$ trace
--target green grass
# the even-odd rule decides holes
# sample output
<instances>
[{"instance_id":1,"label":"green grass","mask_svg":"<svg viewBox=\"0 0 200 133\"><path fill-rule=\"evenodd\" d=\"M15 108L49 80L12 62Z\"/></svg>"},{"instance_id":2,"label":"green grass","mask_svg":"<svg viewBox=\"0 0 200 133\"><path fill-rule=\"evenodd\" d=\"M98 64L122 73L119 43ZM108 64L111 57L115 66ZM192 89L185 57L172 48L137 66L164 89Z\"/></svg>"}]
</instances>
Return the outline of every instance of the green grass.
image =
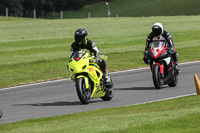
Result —
<instances>
[{"instance_id":1,"label":"green grass","mask_svg":"<svg viewBox=\"0 0 200 133\"><path fill-rule=\"evenodd\" d=\"M69 72L66 71L66 67L68 62L70 46L73 41L74 31L79 28L83 27L87 29L89 34L89 39L93 40L97 45L100 51L100 53L109 56L107 63L109 71L116 71L136 68L147 67L142 60L145 43L147 35L151 32L151 28L152 24L158 21L163 23L165 29L171 33L175 43L176 49L180 55L179 62L195 61L200 59L200 55L198 53L200 49L199 39L200 33L199 20L200 22L200 16L175 16L173 17L147 17L125 18L105 18L83 19L53 20L45 20L39 19L35 20L31 19L26 19L8 18L0 17L0 73L0 88L25 84L69 77Z\"/></svg>"},{"instance_id":2,"label":"green grass","mask_svg":"<svg viewBox=\"0 0 200 133\"><path fill-rule=\"evenodd\" d=\"M111 17L116 17L117 15L120 17L139 17L146 16L144 17L151 16L167 16L188 15L199 15L200 13L200 7L199 9L200 1L198 0L193 0L191 1L185 0L138 0L115 0L111 2L109 2L109 8L111 12ZM91 16L96 18L103 17L107 17L107 7L105 3L105 2L94 5L88 6L77 11L65 11L64 14L64 18L87 18L88 16L88 12L90 12ZM60 11L58 14L54 13L54 17L53 17L51 12L48 17L51 18L60 18Z\"/></svg>"},{"instance_id":3,"label":"green grass","mask_svg":"<svg viewBox=\"0 0 200 133\"><path fill-rule=\"evenodd\" d=\"M70 133L95 133L99 132L104 133L122 133L135 133L133 132L142 133L154 133L152 132L161 133L177 132L186 133L190 132L194 133L198 133L200 130L199 124L200 114L200 106L199 108L200 100L200 96L188 96L186 97L179 98L163 101L143 104L131 106L112 108L105 109L101 109L90 111L58 116L36 119L25 120L23 121L5 124L0 124L0 129L1 133L29 133L37 132L42 133L46 132L51 133L61 133L65 132Z\"/></svg>"}]
</instances>

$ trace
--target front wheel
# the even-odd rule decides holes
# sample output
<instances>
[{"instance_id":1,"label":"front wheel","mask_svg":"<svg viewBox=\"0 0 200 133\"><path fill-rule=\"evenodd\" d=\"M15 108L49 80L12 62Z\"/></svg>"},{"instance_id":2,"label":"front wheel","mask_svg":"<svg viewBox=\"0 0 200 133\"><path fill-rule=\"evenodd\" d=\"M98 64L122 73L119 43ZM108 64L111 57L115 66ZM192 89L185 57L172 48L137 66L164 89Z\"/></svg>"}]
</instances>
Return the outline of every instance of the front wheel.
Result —
<instances>
[{"instance_id":1,"label":"front wheel","mask_svg":"<svg viewBox=\"0 0 200 133\"><path fill-rule=\"evenodd\" d=\"M80 101L84 104L88 104L91 100L91 90L90 89L86 89L86 87L85 83L84 78L79 78L77 79L76 80L76 90Z\"/></svg>"},{"instance_id":2,"label":"front wheel","mask_svg":"<svg viewBox=\"0 0 200 133\"><path fill-rule=\"evenodd\" d=\"M153 78L153 82L156 89L161 89L162 85L162 81L160 71L160 66L158 65L154 65L153 68L152 74Z\"/></svg>"}]
</instances>

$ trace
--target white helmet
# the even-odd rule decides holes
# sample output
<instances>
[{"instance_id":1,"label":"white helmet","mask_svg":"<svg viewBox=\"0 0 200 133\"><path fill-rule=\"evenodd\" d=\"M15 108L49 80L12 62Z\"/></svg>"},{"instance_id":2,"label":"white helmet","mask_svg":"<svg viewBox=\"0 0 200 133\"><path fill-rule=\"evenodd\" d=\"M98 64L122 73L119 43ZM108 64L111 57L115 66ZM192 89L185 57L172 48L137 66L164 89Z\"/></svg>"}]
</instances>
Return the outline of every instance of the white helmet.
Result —
<instances>
[{"instance_id":1,"label":"white helmet","mask_svg":"<svg viewBox=\"0 0 200 133\"><path fill-rule=\"evenodd\" d=\"M155 36L159 36L162 35L163 31L163 27L162 23L156 23L154 24L153 24L152 28L152 32L153 32Z\"/></svg>"}]
</instances>

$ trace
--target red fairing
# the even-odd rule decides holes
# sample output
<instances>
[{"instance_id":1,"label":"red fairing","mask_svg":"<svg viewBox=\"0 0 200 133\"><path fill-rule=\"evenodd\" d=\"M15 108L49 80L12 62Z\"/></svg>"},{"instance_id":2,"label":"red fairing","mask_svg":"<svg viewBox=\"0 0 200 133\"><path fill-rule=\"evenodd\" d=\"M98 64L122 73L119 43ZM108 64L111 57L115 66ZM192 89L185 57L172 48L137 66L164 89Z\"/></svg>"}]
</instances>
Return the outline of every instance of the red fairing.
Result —
<instances>
[{"instance_id":1,"label":"red fairing","mask_svg":"<svg viewBox=\"0 0 200 133\"><path fill-rule=\"evenodd\" d=\"M157 49L153 54L153 48L150 47L150 52L154 59L155 58L156 59L159 55L164 53L166 48L165 48L164 44L161 49Z\"/></svg>"}]
</instances>

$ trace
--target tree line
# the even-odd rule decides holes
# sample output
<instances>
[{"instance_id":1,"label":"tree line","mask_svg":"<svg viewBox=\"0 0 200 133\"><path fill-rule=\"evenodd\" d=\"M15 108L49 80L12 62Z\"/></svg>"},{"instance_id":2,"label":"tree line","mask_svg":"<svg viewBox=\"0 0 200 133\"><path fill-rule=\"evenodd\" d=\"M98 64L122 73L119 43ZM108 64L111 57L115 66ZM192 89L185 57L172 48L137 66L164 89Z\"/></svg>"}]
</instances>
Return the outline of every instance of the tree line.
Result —
<instances>
[{"instance_id":1,"label":"tree line","mask_svg":"<svg viewBox=\"0 0 200 133\"><path fill-rule=\"evenodd\" d=\"M6 14L6 8L8 8L9 12L8 11L9 15L10 16L26 17L34 15L33 14L33 10L36 9L37 11L37 15L39 16L43 16L47 15L48 12L53 12L51 11L57 12L62 11L73 10L77 10L83 8L84 6L92 4L102 2L111 1L113 0L0 0L0 14L1 16L5 16Z\"/></svg>"}]
</instances>

